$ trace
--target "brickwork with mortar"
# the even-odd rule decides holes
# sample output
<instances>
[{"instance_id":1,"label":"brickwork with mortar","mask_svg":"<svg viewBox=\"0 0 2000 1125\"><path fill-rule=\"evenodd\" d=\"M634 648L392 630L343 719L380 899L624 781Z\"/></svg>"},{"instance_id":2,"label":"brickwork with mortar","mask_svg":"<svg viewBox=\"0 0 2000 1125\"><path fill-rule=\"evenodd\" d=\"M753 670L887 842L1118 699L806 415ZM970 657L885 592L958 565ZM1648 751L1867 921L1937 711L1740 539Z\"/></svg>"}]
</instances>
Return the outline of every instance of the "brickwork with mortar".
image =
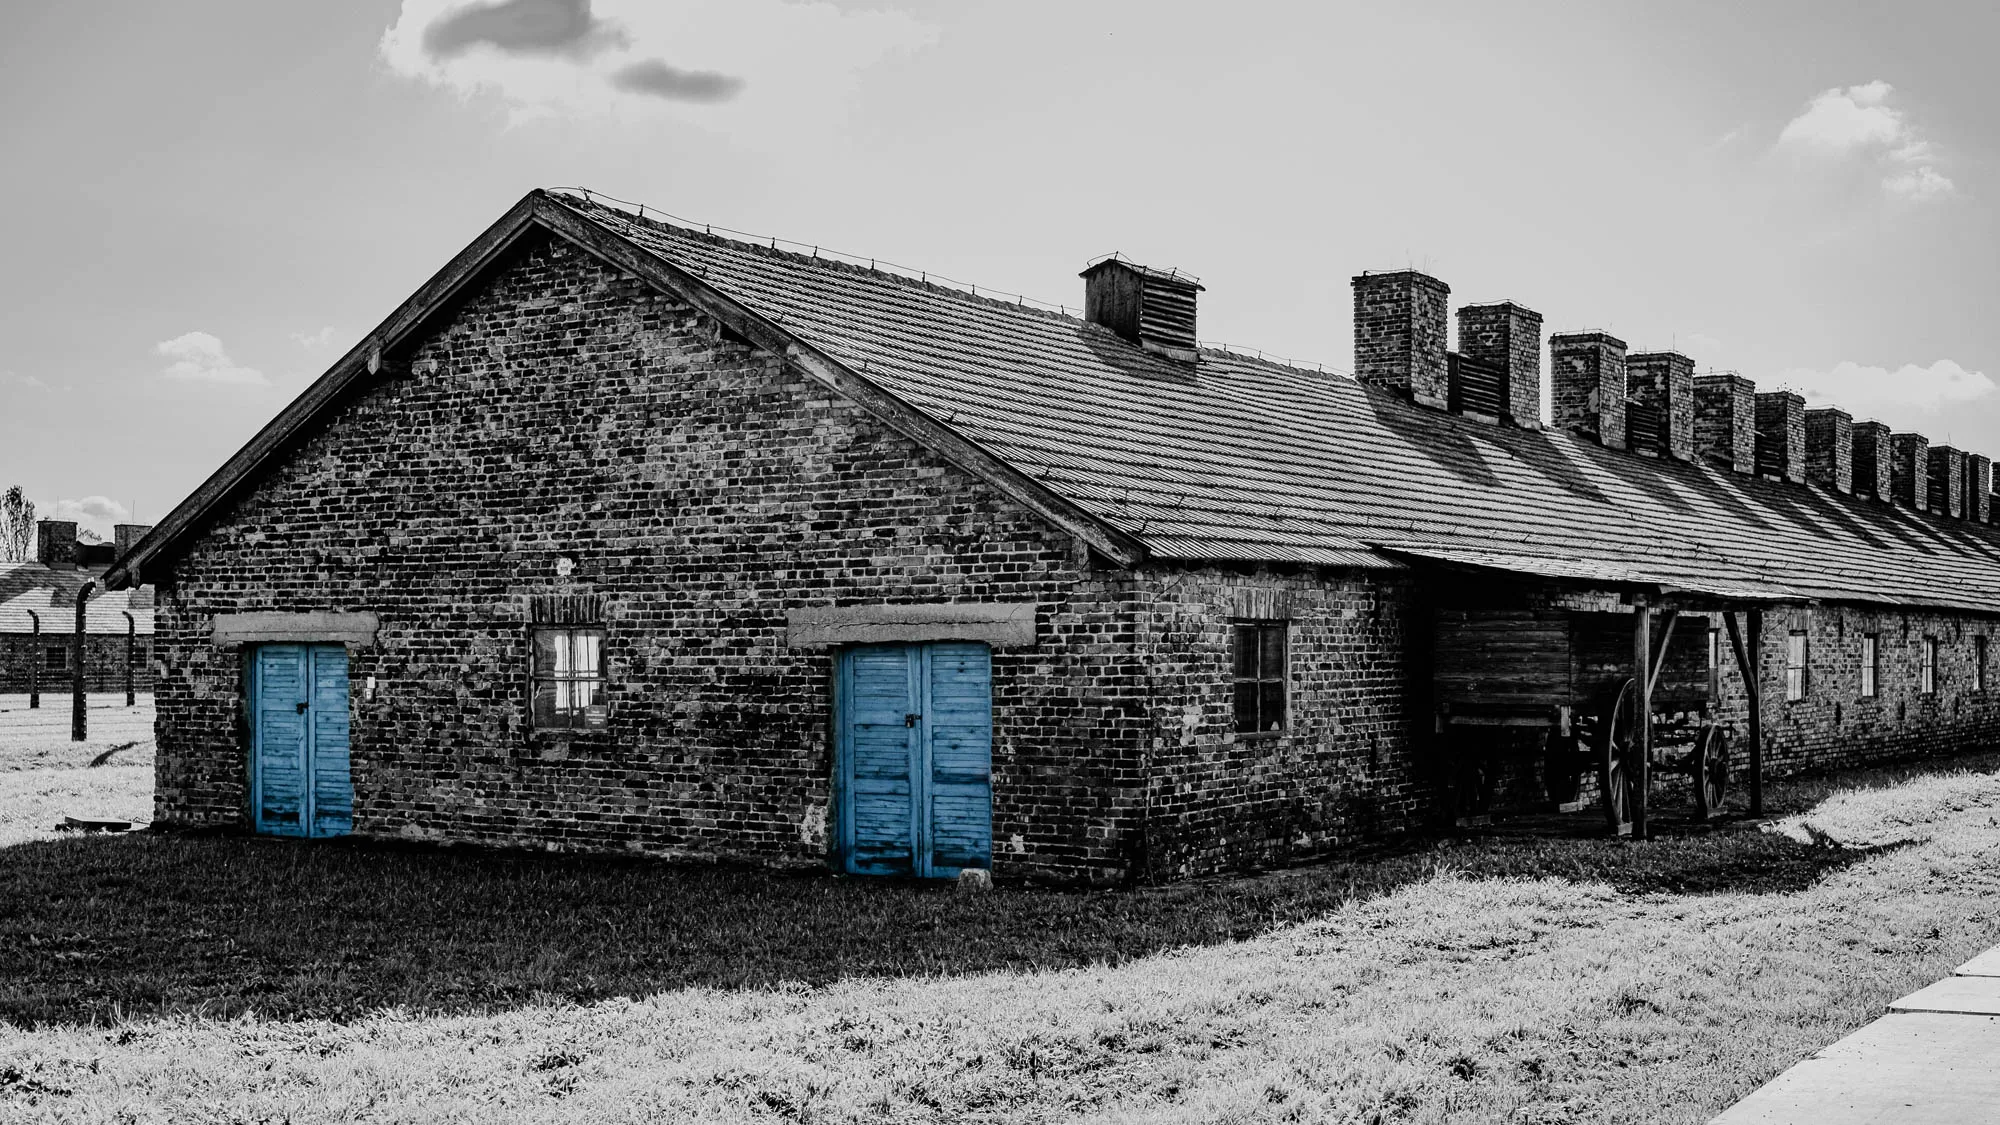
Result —
<instances>
[{"instance_id":1,"label":"brickwork with mortar","mask_svg":"<svg viewBox=\"0 0 2000 1125\"><path fill-rule=\"evenodd\" d=\"M1139 754L1153 733L1137 666L1133 577L1085 564L1073 540L771 357L725 338L711 321L563 245L544 240L515 260L413 354L412 371L363 393L234 506L158 583L158 818L167 824L245 824L247 816L242 652L213 648L207 632L216 613L257 610L378 611L378 644L352 651L355 826L359 834L821 865L829 856L830 655L786 647L787 608L877 602L1036 601L1038 646L994 653L994 834L998 872L1103 879L1124 875L1126 826L1140 797ZM602 732L536 732L526 720L526 635L528 598L564 590L605 598L610 722ZM566 582L555 571L561 556L575 559Z\"/></svg>"},{"instance_id":2,"label":"brickwork with mortar","mask_svg":"<svg viewBox=\"0 0 2000 1125\"><path fill-rule=\"evenodd\" d=\"M993 859L997 875L1101 882L1171 878L1287 863L1408 831L1435 818L1440 791L1428 706L1429 631L1410 571L1112 566L995 489L695 312L560 242L527 240L414 348L406 374L386 374L349 400L221 515L156 581L157 820L167 826L248 824L244 651L213 644L215 617L248 610L376 612L382 621L375 643L351 650L355 830L364 835L819 867L832 857L831 654L788 646L788 609L891 602L1035 602L1036 644L994 652ZM1869 617L1883 637L1883 698L1861 703L1843 679L1862 615L1834 608L1809 615L1817 670L1805 704L1770 703L1773 772L1953 749L2000 732L2000 708L1967 685L1975 621L1934 614ZM604 604L610 721L601 732L538 732L526 720L526 636L531 598L560 593L594 594ZM1247 737L1233 733L1231 630L1237 620L1289 621L1291 718L1284 732ZM1921 636L1940 637L1941 689L1924 697L1899 678ZM1765 641L1766 683L1782 684L1784 618L1774 613Z\"/></svg>"}]
</instances>

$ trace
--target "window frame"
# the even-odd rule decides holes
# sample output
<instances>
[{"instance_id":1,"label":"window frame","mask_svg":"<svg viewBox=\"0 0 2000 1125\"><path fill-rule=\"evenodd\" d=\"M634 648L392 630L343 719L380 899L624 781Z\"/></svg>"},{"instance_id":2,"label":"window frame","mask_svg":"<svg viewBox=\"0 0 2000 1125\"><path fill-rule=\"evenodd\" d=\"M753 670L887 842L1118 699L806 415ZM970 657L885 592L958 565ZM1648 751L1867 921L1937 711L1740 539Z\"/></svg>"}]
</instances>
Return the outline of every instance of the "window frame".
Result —
<instances>
[{"instance_id":1,"label":"window frame","mask_svg":"<svg viewBox=\"0 0 2000 1125\"><path fill-rule=\"evenodd\" d=\"M1786 634L1785 699L1786 703L1803 702L1809 693L1809 671L1810 649L1809 637L1806 631L1794 629ZM1797 651L1797 664L1793 663L1794 647Z\"/></svg>"},{"instance_id":2,"label":"window frame","mask_svg":"<svg viewBox=\"0 0 2000 1125\"><path fill-rule=\"evenodd\" d=\"M577 734L604 730L608 725L608 632L602 623L584 622L563 623L538 622L528 625L528 686L527 710L529 729L539 733ZM596 641L596 669L592 672L542 670L538 656L544 634L560 634L564 639L557 643L572 645L580 634L593 634ZM557 685L595 685L597 691L585 695L602 701L563 708L559 704L554 713L559 716L573 717L575 721L544 721L537 706L538 689L545 683ZM558 701L563 693L557 686Z\"/></svg>"},{"instance_id":3,"label":"window frame","mask_svg":"<svg viewBox=\"0 0 2000 1125\"><path fill-rule=\"evenodd\" d=\"M1707 630L1708 636L1707 666L1709 694L1712 701L1721 699L1722 661L1722 628L1712 627Z\"/></svg>"},{"instance_id":4,"label":"window frame","mask_svg":"<svg viewBox=\"0 0 2000 1125\"><path fill-rule=\"evenodd\" d=\"M1868 633L1861 636L1861 647L1859 686L1859 697L1864 698L1878 698L1880 694L1880 638L1878 633Z\"/></svg>"},{"instance_id":5,"label":"window frame","mask_svg":"<svg viewBox=\"0 0 2000 1125\"><path fill-rule=\"evenodd\" d=\"M1935 636L1924 636L1920 643L1919 691L1921 695L1929 696L1937 694L1939 678L1939 642Z\"/></svg>"},{"instance_id":6,"label":"window frame","mask_svg":"<svg viewBox=\"0 0 2000 1125\"><path fill-rule=\"evenodd\" d=\"M1289 633L1290 620L1232 619L1230 623L1230 656L1231 730L1236 738L1274 738L1289 733L1292 728L1290 713L1292 694L1290 673L1292 650ZM1278 728L1264 729L1265 687L1272 684L1277 684L1279 695ZM1272 674L1264 665L1267 636L1274 633L1281 639L1283 667ZM1242 690L1244 685L1256 685L1250 696L1255 702L1254 728L1245 729L1243 725ZM1242 675L1242 647L1246 634L1253 638L1254 667L1250 676Z\"/></svg>"},{"instance_id":7,"label":"window frame","mask_svg":"<svg viewBox=\"0 0 2000 1125\"><path fill-rule=\"evenodd\" d=\"M43 659L41 669L42 673L68 673L71 667L70 645L44 645Z\"/></svg>"}]
</instances>

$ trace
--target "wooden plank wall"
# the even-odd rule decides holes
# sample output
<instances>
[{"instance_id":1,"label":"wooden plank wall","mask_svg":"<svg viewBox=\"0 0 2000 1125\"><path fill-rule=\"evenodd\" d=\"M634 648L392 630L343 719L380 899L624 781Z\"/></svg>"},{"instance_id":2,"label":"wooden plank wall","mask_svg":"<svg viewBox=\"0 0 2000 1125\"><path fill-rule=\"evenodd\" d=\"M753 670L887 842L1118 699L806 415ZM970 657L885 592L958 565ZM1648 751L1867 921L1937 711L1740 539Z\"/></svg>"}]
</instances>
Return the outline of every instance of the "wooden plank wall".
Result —
<instances>
[{"instance_id":1,"label":"wooden plank wall","mask_svg":"<svg viewBox=\"0 0 2000 1125\"><path fill-rule=\"evenodd\" d=\"M1579 693L1578 703L1588 705L1608 682L1633 675L1633 617L1629 614L1580 613L1573 615L1575 665L1572 674ZM1667 704L1690 703L1709 698L1708 642L1711 614L1685 613L1679 615L1655 692L1656 700ZM1660 623L1655 617L1655 644Z\"/></svg>"},{"instance_id":2,"label":"wooden plank wall","mask_svg":"<svg viewBox=\"0 0 2000 1125\"><path fill-rule=\"evenodd\" d=\"M1455 707L1471 704L1518 704L1524 707L1562 705L1573 701L1570 613L1558 610L1512 609L1440 609L1436 617L1435 691L1437 703Z\"/></svg>"}]
</instances>

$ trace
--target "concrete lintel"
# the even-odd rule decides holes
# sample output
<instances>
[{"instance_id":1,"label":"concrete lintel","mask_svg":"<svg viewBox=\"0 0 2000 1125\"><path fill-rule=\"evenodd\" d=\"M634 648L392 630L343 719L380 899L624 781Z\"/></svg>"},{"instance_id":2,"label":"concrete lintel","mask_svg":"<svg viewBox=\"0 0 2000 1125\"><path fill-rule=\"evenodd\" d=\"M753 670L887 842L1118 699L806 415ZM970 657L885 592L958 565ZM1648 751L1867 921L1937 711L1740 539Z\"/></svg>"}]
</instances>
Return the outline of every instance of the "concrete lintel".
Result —
<instances>
[{"instance_id":1,"label":"concrete lintel","mask_svg":"<svg viewBox=\"0 0 2000 1125\"><path fill-rule=\"evenodd\" d=\"M379 615L371 611L349 612L322 611L312 612L257 611L219 614L213 620L212 643L219 648L262 643L343 643L353 647L370 647L374 645L380 624Z\"/></svg>"},{"instance_id":2,"label":"concrete lintel","mask_svg":"<svg viewBox=\"0 0 2000 1125\"><path fill-rule=\"evenodd\" d=\"M998 648L1034 646L1036 639L1036 602L942 603L910 605L878 604L842 607L801 608L789 611L787 645L796 648L815 648L855 644L942 641L981 641Z\"/></svg>"}]
</instances>

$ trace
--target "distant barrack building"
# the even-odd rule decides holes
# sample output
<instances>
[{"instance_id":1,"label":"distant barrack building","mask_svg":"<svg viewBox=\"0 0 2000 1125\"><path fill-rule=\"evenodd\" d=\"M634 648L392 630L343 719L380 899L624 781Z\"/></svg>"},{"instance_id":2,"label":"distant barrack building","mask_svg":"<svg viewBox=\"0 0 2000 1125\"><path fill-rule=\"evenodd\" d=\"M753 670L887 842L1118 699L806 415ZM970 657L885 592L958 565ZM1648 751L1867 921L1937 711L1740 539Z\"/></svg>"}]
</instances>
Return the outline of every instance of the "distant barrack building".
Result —
<instances>
[{"instance_id":1,"label":"distant barrack building","mask_svg":"<svg viewBox=\"0 0 2000 1125\"><path fill-rule=\"evenodd\" d=\"M86 582L99 581L122 548L129 549L148 528L144 525L117 525L112 543L79 543L75 522L44 520L37 525L37 557L33 562L0 563L0 692L25 693L38 686L43 694L62 695L72 690L77 594ZM153 591L149 586L103 592L101 585L86 603L83 658L86 692L124 691L129 654L135 691L152 690Z\"/></svg>"},{"instance_id":2,"label":"distant barrack building","mask_svg":"<svg viewBox=\"0 0 2000 1125\"><path fill-rule=\"evenodd\" d=\"M1447 285L1412 270L1355 276L1353 378L1199 345L1195 279L1113 257L1086 268L1080 317L636 216L588 199L533 191L353 349L112 567L109 586L158 585L159 823L620 851L935 876L964 870L1101 882L1182 876L1295 861L1441 822L1597 801L1624 826L1691 776L1704 812L1758 768L1779 772L1968 748L2000 732L1986 656L2000 606L1990 463L1695 364L1594 331L1548 337L1553 425L1543 426L1542 316L1511 301L1458 307L1455 352Z\"/></svg>"}]
</instances>

